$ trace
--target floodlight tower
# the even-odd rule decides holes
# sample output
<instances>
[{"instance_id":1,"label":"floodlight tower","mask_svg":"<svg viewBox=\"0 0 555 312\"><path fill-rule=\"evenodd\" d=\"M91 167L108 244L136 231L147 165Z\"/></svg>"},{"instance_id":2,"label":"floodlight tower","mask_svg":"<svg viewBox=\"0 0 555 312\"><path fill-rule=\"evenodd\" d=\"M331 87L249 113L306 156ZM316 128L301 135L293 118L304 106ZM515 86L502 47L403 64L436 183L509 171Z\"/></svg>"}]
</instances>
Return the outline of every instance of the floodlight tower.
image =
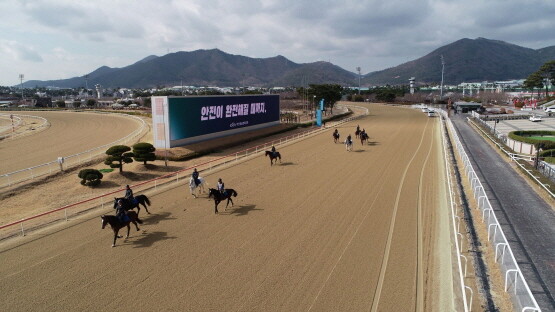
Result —
<instances>
[{"instance_id":1,"label":"floodlight tower","mask_svg":"<svg viewBox=\"0 0 555 312\"><path fill-rule=\"evenodd\" d=\"M440 95L440 100L443 96L443 91L444 75L444 68L445 64L443 55L441 55L442 71L441 78Z\"/></svg>"},{"instance_id":2,"label":"floodlight tower","mask_svg":"<svg viewBox=\"0 0 555 312\"><path fill-rule=\"evenodd\" d=\"M22 82L24 78L24 74L19 74L19 78L21 82L20 81L21 97L21 98L22 103L24 99L23 92Z\"/></svg>"},{"instance_id":3,"label":"floodlight tower","mask_svg":"<svg viewBox=\"0 0 555 312\"><path fill-rule=\"evenodd\" d=\"M361 85L361 67L356 67L356 69L358 73L359 82L358 87L358 93L360 96L361 89L360 91Z\"/></svg>"}]
</instances>

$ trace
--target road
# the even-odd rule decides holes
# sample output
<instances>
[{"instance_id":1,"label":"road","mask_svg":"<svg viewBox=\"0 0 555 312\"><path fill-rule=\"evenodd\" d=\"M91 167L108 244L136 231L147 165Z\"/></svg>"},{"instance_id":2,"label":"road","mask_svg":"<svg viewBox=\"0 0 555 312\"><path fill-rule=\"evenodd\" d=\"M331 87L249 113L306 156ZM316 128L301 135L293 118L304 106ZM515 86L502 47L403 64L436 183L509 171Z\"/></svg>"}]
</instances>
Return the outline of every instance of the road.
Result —
<instances>
[{"instance_id":1,"label":"road","mask_svg":"<svg viewBox=\"0 0 555 312\"><path fill-rule=\"evenodd\" d=\"M438 212L447 207L438 118L427 117L417 110L372 105L370 115L356 122L370 134L370 145L363 146L356 140L353 152L347 152L342 144L333 144L332 129L308 139L280 148L283 163L271 166L268 159L262 156L232 165L205 177L213 186L220 176L228 186L238 191L234 206L224 211L221 203L219 216L213 213L213 202L204 197L193 199L184 185L151 196L153 215L140 215L145 220L139 232L133 229L129 240L119 239L116 248L110 248L113 236L110 229L101 230L99 212L92 216L83 216L64 225L35 232L29 236L0 243L0 291L5 311L153 311L442 311L454 309L451 272L445 273L445 255L450 255L450 249L438 247L438 237L449 237L449 233L441 230L437 223L449 221ZM355 122L338 128L343 138L354 133Z\"/></svg>"},{"instance_id":2,"label":"road","mask_svg":"<svg viewBox=\"0 0 555 312\"><path fill-rule=\"evenodd\" d=\"M555 291L555 226L555 213L552 207L541 198L535 192L518 173L505 162L501 157L466 121L466 115L456 115L452 120L467 153L477 174L485 189L495 213L527 281L535 297L543 311L555 311L555 302L553 298Z\"/></svg>"}]
</instances>

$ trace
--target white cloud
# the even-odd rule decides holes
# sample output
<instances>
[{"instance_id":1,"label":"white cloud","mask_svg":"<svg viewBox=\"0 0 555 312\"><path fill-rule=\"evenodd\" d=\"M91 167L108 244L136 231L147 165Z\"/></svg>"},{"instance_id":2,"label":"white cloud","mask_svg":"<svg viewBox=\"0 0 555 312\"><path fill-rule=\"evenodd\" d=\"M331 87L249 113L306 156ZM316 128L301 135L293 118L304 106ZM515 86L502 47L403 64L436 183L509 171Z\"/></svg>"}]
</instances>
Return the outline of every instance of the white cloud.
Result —
<instances>
[{"instance_id":1,"label":"white cloud","mask_svg":"<svg viewBox=\"0 0 555 312\"><path fill-rule=\"evenodd\" d=\"M298 63L328 60L350 71L361 65L364 73L389 67L420 57L441 46L463 38L482 37L501 40L533 48L555 45L555 2L540 0L416 0L408 2L403 0L312 0L251 0L241 1L207 0L161 0L157 1L137 0L100 0L92 1L54 0L2 0L0 4L3 17L0 21L1 44L0 49L0 84L14 84L14 74L25 70L26 76L42 80L68 78L72 75L82 75L100 66L123 67L152 54L161 55L170 52L217 48L229 53L254 57L270 57L280 54Z\"/></svg>"}]
</instances>

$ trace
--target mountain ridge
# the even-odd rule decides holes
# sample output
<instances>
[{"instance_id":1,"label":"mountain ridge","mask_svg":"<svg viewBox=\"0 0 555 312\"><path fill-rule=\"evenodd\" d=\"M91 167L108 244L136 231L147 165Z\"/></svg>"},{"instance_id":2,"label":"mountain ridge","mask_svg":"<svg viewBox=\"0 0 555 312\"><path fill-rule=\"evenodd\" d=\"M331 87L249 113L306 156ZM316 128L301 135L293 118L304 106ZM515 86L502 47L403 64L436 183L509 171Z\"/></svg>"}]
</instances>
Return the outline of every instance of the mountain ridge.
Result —
<instances>
[{"instance_id":1,"label":"mountain ridge","mask_svg":"<svg viewBox=\"0 0 555 312\"><path fill-rule=\"evenodd\" d=\"M275 86L298 86L307 81L311 84L333 83L345 86L358 86L358 76L354 73L328 62L296 63L281 55L265 58L254 58L226 53L218 49L202 49L188 52L184 51L169 53L162 56L150 55L128 66L117 68L102 66L86 75L59 80L31 80L23 83L24 87L47 86L77 88L99 84L105 87L148 88L181 85L233 87L250 86L266 87ZM441 79L441 54L445 61L445 71L444 80L446 84L457 84L461 82L468 82L519 79L525 78L547 61L555 59L555 45L539 49L532 49L501 41L479 37L475 39L464 38L440 47L417 59L392 67L364 75L360 81L363 86L390 84L391 85L407 85L410 78L415 76L417 83L439 83Z\"/></svg>"}]
</instances>

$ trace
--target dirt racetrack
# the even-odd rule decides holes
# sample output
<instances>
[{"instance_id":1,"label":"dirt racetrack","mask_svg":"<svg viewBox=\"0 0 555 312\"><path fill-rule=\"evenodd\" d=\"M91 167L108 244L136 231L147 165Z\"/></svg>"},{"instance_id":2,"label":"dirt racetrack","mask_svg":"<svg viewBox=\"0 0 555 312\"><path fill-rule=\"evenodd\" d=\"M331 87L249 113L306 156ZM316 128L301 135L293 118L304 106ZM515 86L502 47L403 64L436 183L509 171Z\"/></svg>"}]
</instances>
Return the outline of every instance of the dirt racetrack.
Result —
<instances>
[{"instance_id":1,"label":"dirt racetrack","mask_svg":"<svg viewBox=\"0 0 555 312\"><path fill-rule=\"evenodd\" d=\"M440 311L453 310L451 276L438 274L442 255L451 252L437 247L437 237L450 233L439 233L438 210L446 208L444 177L438 121L416 110L371 105L370 115L356 122L370 134L370 145L363 146L356 139L353 152L347 152L342 144L333 144L332 130L281 148L283 163L270 167L268 158L260 157L233 165L206 177L213 186L220 176L228 187L238 191L234 206L224 211L225 203L220 205L220 215L214 215L213 202L204 197L193 199L183 185L152 196L151 216L141 213L144 222L139 233L133 228L129 240L119 239L116 248L110 248L113 236L109 228L101 230L99 214L81 217L66 224L35 232L27 237L8 240L0 244L0 297L4 311ZM354 134L355 123L339 127L343 140L349 132Z\"/></svg>"},{"instance_id":2,"label":"dirt racetrack","mask_svg":"<svg viewBox=\"0 0 555 312\"><path fill-rule=\"evenodd\" d=\"M36 133L13 140L7 139L0 143L0 174L3 174L53 161L58 157L72 155L113 142L130 134L139 127L139 123L132 119L112 114L104 114L80 112L26 111L22 112L13 112L14 114L33 115L45 118L50 122L51 126Z\"/></svg>"}]
</instances>

